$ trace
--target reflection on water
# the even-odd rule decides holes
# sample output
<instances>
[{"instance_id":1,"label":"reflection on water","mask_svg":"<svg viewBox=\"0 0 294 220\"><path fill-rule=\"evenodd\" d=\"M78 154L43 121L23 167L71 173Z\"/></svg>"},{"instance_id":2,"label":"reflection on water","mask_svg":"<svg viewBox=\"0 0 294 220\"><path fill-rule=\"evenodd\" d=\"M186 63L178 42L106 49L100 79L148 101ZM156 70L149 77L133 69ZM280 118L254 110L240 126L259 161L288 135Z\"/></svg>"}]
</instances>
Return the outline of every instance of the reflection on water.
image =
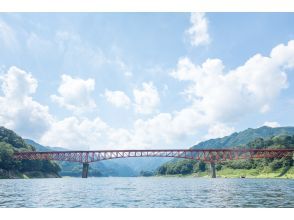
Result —
<instances>
[{"instance_id":1,"label":"reflection on water","mask_svg":"<svg viewBox=\"0 0 294 220\"><path fill-rule=\"evenodd\" d=\"M179 178L151 177L145 178L107 177L105 178L90 178L86 179L78 178L48 179L36 179L0 180L0 207L290 207L294 208L294 180L278 179L216 179L194 178Z\"/></svg>"}]
</instances>

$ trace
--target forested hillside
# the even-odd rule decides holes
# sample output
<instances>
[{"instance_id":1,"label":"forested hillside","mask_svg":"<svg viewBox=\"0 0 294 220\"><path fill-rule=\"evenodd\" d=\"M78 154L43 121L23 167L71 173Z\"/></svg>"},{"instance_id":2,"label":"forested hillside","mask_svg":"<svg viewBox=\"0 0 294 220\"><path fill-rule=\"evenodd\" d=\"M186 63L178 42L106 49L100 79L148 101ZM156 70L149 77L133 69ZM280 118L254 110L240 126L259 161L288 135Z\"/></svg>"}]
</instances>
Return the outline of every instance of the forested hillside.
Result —
<instances>
[{"instance_id":1,"label":"forested hillside","mask_svg":"<svg viewBox=\"0 0 294 220\"><path fill-rule=\"evenodd\" d=\"M13 159L13 153L17 151L35 151L35 148L33 146L26 144L24 140L14 132L10 130L0 126L0 178L32 178L37 177L59 177L58 172L60 171L60 167L54 162L48 161L31 161L27 160L19 161Z\"/></svg>"},{"instance_id":2,"label":"forested hillside","mask_svg":"<svg viewBox=\"0 0 294 220\"><path fill-rule=\"evenodd\" d=\"M282 134L266 138L258 137L246 144L235 145L235 147L256 149L267 148L294 148L294 135L289 135L293 130L293 128L279 128L277 129L273 128L264 127L257 129L253 129L238 133L235 133L228 137L211 140L198 144L203 148L213 148L216 146L227 147L226 145L222 145L227 141L228 147L232 143L239 140L245 141L245 133L248 140L252 139L248 131L255 137L261 130L264 137L267 135L276 134L282 131ZM293 157L288 157L290 158L274 159L241 160L222 162L217 164L216 168L219 174L226 174L230 177L230 173L234 173L238 174L235 170L246 170L242 173L256 174L256 175L264 173L276 173L277 176L284 176L291 168L291 172L293 172ZM191 174L200 175L200 176L209 171L208 165L203 162L190 160L176 159L157 168L157 175L186 175ZM209 145L206 143L213 143L216 145ZM192 147L196 149L196 146ZM263 131L268 131L267 133Z\"/></svg>"},{"instance_id":3,"label":"forested hillside","mask_svg":"<svg viewBox=\"0 0 294 220\"><path fill-rule=\"evenodd\" d=\"M236 132L228 136L221 138L212 139L205 141L201 142L198 144L193 146L192 148L225 148L238 146L247 144L248 143L255 140L255 139L260 138L266 139L274 136L285 135L294 135L294 127L281 127L273 128L265 126L255 129L249 128L245 130L240 132Z\"/></svg>"}]
</instances>

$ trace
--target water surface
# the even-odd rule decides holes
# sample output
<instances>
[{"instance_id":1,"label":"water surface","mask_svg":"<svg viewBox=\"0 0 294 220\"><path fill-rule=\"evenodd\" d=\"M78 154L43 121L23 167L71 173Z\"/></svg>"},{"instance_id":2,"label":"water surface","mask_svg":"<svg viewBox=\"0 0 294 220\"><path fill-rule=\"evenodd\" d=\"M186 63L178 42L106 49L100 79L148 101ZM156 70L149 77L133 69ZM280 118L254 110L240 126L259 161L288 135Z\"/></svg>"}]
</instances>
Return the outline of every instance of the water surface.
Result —
<instances>
[{"instance_id":1,"label":"water surface","mask_svg":"<svg viewBox=\"0 0 294 220\"><path fill-rule=\"evenodd\" d=\"M86 179L78 178L46 179L34 179L0 180L0 207L289 207L294 208L294 180L284 179L222 179L159 177L135 177L131 178L125 177L102 177L100 178L90 178Z\"/></svg>"}]
</instances>

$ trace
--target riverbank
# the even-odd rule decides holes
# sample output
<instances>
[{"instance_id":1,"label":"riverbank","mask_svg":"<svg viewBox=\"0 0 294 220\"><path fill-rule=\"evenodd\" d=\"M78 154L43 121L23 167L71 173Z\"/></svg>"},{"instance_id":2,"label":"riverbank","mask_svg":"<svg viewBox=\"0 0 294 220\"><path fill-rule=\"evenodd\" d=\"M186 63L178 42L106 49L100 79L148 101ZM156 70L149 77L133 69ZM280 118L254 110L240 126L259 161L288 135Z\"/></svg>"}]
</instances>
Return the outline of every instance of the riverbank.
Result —
<instances>
[{"instance_id":1,"label":"riverbank","mask_svg":"<svg viewBox=\"0 0 294 220\"><path fill-rule=\"evenodd\" d=\"M47 173L39 171L35 171L20 173L22 172L12 171L8 171L1 169L0 170L0 179L23 179L40 178L62 178L58 174L50 172L51 173Z\"/></svg>"},{"instance_id":2,"label":"riverbank","mask_svg":"<svg viewBox=\"0 0 294 220\"><path fill-rule=\"evenodd\" d=\"M275 171L272 171L269 169L260 170L256 169L235 169L227 168L217 171L217 177L220 178L269 178L290 179L294 179L294 167L292 166L286 173L284 169L279 169ZM46 173L38 171L26 172L22 173L13 171L5 171L0 169L0 179L20 179L43 178L68 178L71 176L61 176L55 173ZM206 172L202 172L185 175L178 174L176 175L157 175L154 177L178 177L182 178L191 177L197 177L210 178L211 176L209 171L204 171Z\"/></svg>"},{"instance_id":3,"label":"riverbank","mask_svg":"<svg viewBox=\"0 0 294 220\"><path fill-rule=\"evenodd\" d=\"M244 169L232 169L226 168L228 169L221 170L217 172L217 176L227 178L245 177L246 178L279 178L294 179L294 168L293 165L290 169L285 172L285 170L283 169L279 169L275 171L267 170L268 169L263 170L251 169L248 170Z\"/></svg>"},{"instance_id":4,"label":"riverbank","mask_svg":"<svg viewBox=\"0 0 294 220\"><path fill-rule=\"evenodd\" d=\"M227 168L217 171L217 177L220 178L269 178L290 179L294 179L294 167L289 168L286 173L284 169L278 169L275 171L273 171L269 169L260 170L256 169L235 169ZM209 171L204 171L206 172L202 172L185 175L178 174L176 175L156 175L159 177L179 177L183 178L188 177L204 177L210 178L211 176Z\"/></svg>"}]
</instances>

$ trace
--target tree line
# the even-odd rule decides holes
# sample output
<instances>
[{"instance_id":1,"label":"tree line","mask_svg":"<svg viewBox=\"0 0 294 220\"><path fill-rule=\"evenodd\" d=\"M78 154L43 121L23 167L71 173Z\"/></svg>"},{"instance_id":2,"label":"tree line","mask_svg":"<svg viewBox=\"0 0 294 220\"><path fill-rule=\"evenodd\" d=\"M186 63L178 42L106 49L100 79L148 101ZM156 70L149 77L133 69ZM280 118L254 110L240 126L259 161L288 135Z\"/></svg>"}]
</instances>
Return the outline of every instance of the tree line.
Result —
<instances>
[{"instance_id":1,"label":"tree line","mask_svg":"<svg viewBox=\"0 0 294 220\"><path fill-rule=\"evenodd\" d=\"M20 173L36 171L47 173L53 173L58 174L60 168L57 163L50 161L43 161L19 160L15 160L13 157L14 152L19 151L35 151L35 148L30 145L26 144L23 139L14 132L3 127L0 127L0 170L2 170L1 174L2 173L11 171Z\"/></svg>"},{"instance_id":2,"label":"tree line","mask_svg":"<svg viewBox=\"0 0 294 220\"><path fill-rule=\"evenodd\" d=\"M271 158L257 159L236 160L220 162L216 164L216 169L219 170L226 168L237 169L259 169L261 170L267 168L273 171L283 168L285 171L290 168L293 164L293 156L290 156L286 158L270 159ZM185 175L207 171L210 168L207 164L201 161L192 160L184 159L175 159L160 166L156 171L155 174L160 175L179 175L177 174ZM239 148L254 149L277 149L294 148L294 136L286 135L281 135L279 136L274 136L268 139L258 138L252 141L245 145L238 146Z\"/></svg>"}]
</instances>

